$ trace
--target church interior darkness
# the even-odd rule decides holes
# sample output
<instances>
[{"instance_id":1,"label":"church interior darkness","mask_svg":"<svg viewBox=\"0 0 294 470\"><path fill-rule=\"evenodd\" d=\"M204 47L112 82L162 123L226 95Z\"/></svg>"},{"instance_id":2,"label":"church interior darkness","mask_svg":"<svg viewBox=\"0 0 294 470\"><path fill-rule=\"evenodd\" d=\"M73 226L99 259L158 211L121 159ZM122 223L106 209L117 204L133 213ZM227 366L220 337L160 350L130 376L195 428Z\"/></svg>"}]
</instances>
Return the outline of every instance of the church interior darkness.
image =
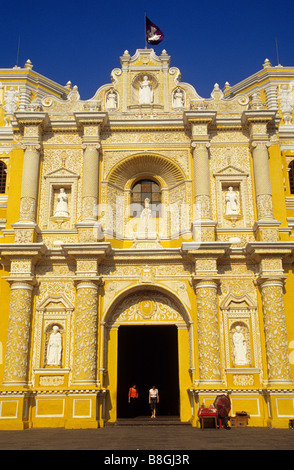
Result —
<instances>
[{"instance_id":1,"label":"church interior darkness","mask_svg":"<svg viewBox=\"0 0 294 470\"><path fill-rule=\"evenodd\" d=\"M129 387L136 384L139 391L138 410L138 415L143 416L149 415L148 392L154 383L159 392L159 399L158 416L175 416L179 414L178 352L177 329L175 325L168 325L166 326L120 326L119 330L118 349L118 393L117 397L118 413L118 418L124 418L128 417L128 404L127 400Z\"/></svg>"}]
</instances>

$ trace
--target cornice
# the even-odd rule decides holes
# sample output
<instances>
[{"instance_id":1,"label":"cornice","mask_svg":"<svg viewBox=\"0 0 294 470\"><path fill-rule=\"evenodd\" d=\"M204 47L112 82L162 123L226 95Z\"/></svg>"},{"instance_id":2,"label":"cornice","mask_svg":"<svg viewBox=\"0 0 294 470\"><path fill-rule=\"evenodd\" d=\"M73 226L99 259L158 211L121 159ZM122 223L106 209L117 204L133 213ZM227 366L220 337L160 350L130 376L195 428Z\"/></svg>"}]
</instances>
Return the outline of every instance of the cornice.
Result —
<instances>
[{"instance_id":1,"label":"cornice","mask_svg":"<svg viewBox=\"0 0 294 470\"><path fill-rule=\"evenodd\" d=\"M16 112L14 116L15 116L15 120L12 122L12 126L15 127L17 126L22 127L26 125L35 126L40 126L40 125L44 128L48 127L50 121L49 118L48 113L44 112L33 112L29 111L31 112Z\"/></svg>"},{"instance_id":2,"label":"cornice","mask_svg":"<svg viewBox=\"0 0 294 470\"><path fill-rule=\"evenodd\" d=\"M246 78L240 82L230 87L228 91L224 94L227 98L232 97L245 92L245 91L254 87L260 87L265 82L272 83L276 85L278 80L282 82L287 79L294 79L294 67L284 67L280 65L275 67L267 67Z\"/></svg>"},{"instance_id":3,"label":"cornice","mask_svg":"<svg viewBox=\"0 0 294 470\"><path fill-rule=\"evenodd\" d=\"M274 111L263 109L259 109L261 110L248 110L243 112L242 118L242 122L245 126L246 125L252 122L266 122L268 123L275 119L277 112L275 109Z\"/></svg>"},{"instance_id":4,"label":"cornice","mask_svg":"<svg viewBox=\"0 0 294 470\"><path fill-rule=\"evenodd\" d=\"M169 129L173 130L178 129L184 130L184 124L183 119L170 119L123 119L121 120L111 119L108 124L110 129L135 130L145 130L152 129L157 130Z\"/></svg>"},{"instance_id":5,"label":"cornice","mask_svg":"<svg viewBox=\"0 0 294 470\"><path fill-rule=\"evenodd\" d=\"M108 118L108 113L106 112L96 112L90 111L88 112L75 112L73 113L76 121L79 125L92 124L102 124L103 127L106 123Z\"/></svg>"}]
</instances>

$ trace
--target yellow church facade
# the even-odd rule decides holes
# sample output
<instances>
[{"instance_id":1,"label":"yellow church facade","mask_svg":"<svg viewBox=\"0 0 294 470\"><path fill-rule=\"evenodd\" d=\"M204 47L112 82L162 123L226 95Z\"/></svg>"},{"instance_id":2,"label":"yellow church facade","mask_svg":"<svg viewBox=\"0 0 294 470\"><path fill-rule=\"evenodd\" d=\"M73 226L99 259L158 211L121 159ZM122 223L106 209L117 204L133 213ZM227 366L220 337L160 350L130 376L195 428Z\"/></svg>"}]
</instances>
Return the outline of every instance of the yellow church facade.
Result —
<instances>
[{"instance_id":1,"label":"yellow church facade","mask_svg":"<svg viewBox=\"0 0 294 470\"><path fill-rule=\"evenodd\" d=\"M198 409L203 404L210 405L219 393L229 394L232 414L245 410L249 416L249 426L287 427L290 418L294 418L294 273L294 143L293 98L294 68L271 65L267 59L260 71L232 87L227 83L223 91L216 83L208 99L200 97L193 85L181 81L180 69L170 66L170 57L164 49L158 56L153 49L138 49L132 57L126 50L120 59L120 67L111 71L111 83L100 86L92 99L82 100L77 87L59 85L34 71L30 60L22 67L0 70L0 429L19 429L33 427L98 428L127 416L127 389L135 383L139 388L140 414L149 416L148 391L154 383L160 391L160 413L198 426Z\"/></svg>"}]
</instances>

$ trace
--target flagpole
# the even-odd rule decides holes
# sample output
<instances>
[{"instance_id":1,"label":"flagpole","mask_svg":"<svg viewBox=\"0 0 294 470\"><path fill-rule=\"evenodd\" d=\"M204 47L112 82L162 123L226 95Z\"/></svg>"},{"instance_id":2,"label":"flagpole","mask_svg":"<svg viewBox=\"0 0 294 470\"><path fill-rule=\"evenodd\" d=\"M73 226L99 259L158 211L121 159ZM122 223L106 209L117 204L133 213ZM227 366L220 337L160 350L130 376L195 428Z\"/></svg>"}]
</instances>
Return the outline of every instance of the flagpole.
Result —
<instances>
[{"instance_id":1,"label":"flagpole","mask_svg":"<svg viewBox=\"0 0 294 470\"><path fill-rule=\"evenodd\" d=\"M146 10L145 12L145 49L147 49L147 45L146 30Z\"/></svg>"}]
</instances>

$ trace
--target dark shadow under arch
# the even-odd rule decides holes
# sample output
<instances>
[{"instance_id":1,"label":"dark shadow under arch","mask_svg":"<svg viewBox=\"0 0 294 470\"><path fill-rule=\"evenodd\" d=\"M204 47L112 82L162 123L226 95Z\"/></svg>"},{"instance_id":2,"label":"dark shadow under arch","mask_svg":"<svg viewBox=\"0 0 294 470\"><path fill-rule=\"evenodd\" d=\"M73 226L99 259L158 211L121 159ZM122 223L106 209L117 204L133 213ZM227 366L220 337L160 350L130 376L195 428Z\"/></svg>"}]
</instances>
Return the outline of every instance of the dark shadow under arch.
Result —
<instances>
[{"instance_id":1,"label":"dark shadow under arch","mask_svg":"<svg viewBox=\"0 0 294 470\"><path fill-rule=\"evenodd\" d=\"M136 412L136 416L150 416L150 411L148 401L148 392L153 384L158 388L160 399L158 410L158 416L179 416L179 383L178 360L178 350L177 327L174 325L140 325L138 326L130 325L119 327L118 338L118 370L117 401L117 414L118 418L134 417L128 405L128 388L134 384L138 385L139 397Z\"/></svg>"}]
</instances>

